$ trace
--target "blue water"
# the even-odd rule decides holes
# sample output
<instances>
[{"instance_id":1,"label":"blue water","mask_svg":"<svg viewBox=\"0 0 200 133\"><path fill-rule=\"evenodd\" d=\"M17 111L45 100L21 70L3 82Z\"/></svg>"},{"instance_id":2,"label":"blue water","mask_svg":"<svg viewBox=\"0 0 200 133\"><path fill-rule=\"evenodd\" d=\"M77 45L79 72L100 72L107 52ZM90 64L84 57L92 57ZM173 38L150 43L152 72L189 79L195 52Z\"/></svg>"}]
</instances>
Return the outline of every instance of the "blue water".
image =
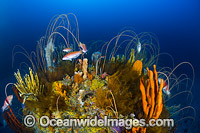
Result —
<instances>
[{"instance_id":1,"label":"blue water","mask_svg":"<svg viewBox=\"0 0 200 133\"><path fill-rule=\"evenodd\" d=\"M80 34L80 39L86 42L92 40L102 40L107 41L109 40L125 27L131 27L136 33L145 32L152 32L156 34L160 43L160 51L169 53L173 56L176 65L183 61L187 61L191 62L195 70L195 84L193 88L193 94L194 96L192 106L196 108L197 112L196 120L195 124L200 126L199 117L200 110L199 106L200 96L200 54L200 1L198 0L129 0L89 0L65 0L45 1L27 0L29 1L21 0L0 0L0 58L1 62L0 71L0 97L1 101L0 104L3 105L3 100L5 99L4 90L5 85L9 82L15 82L13 74L19 66L16 61L14 68L11 67L12 57L12 48L16 45L21 45L29 51L35 50L35 46L40 37L44 35L48 24L52 17L57 14L61 14L74 13L78 19ZM171 58L163 57L164 62L171 67ZM10 131L7 127L5 131ZM8 93L12 93L12 91L8 91Z\"/></svg>"}]
</instances>

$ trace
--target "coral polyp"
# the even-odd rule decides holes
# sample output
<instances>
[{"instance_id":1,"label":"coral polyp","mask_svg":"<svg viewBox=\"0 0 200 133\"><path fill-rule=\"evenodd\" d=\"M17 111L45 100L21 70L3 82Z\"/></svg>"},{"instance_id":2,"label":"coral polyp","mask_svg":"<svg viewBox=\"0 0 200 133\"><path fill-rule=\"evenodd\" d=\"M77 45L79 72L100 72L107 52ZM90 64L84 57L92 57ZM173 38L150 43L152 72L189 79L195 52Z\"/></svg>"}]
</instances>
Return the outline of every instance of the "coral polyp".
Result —
<instances>
[{"instance_id":1,"label":"coral polyp","mask_svg":"<svg viewBox=\"0 0 200 133\"><path fill-rule=\"evenodd\" d=\"M144 119L147 123L151 119L162 119L171 118L170 114L176 113L180 106L171 105L167 105L166 101L170 100L163 90L170 91L175 85L171 87L169 82L174 79L169 76L174 76L173 72L161 71L163 68L158 66L159 50L159 45L155 35L148 33L143 33L137 34L131 30L126 30L114 37L109 42L105 42L100 49L93 51L95 43L101 43L97 41L92 45L80 43L79 34L78 23L75 15L71 14L63 14L58 16L50 23L45 36L41 38L38 44L33 58L21 47L23 51L25 51L24 55L29 59L30 63L29 74L25 74L24 79L19 70L15 74L16 80L14 91L19 101L23 103L23 117L29 114L34 115L36 122L30 131L43 132L132 132L136 133L143 132L167 132L172 130L173 126L165 127L154 127L142 126L127 128L124 126L101 126L97 127L87 126L76 126L72 125L64 126L50 126L42 127L39 121L42 116L46 116L57 119L91 119L96 117L103 120L105 116L112 119ZM19 124L14 123L15 119L11 117L10 126L13 128L16 124L19 129L22 127L24 132L29 130ZM75 25L70 24L70 17L74 17ZM7 120L10 116L9 112L3 114ZM10 112L12 111L9 105Z\"/></svg>"}]
</instances>

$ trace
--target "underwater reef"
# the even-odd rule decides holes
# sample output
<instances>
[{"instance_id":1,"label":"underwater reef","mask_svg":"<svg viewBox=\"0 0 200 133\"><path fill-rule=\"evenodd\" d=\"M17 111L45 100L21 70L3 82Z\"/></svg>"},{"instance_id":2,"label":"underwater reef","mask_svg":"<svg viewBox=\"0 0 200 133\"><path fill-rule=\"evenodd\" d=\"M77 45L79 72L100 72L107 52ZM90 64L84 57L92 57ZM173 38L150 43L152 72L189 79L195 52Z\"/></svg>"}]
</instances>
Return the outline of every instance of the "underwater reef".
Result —
<instances>
[{"instance_id":1,"label":"underwater reef","mask_svg":"<svg viewBox=\"0 0 200 133\"><path fill-rule=\"evenodd\" d=\"M186 92L187 99L191 98L191 88L184 90L178 91L178 87L186 88L179 84L186 79L181 76L178 77L173 73L179 66L184 64L192 66L189 62L183 62L173 69L159 66L159 47L158 40L154 34L148 33L143 33L137 34L130 30L124 30L107 42L101 41L96 41L89 44L81 43L79 39L79 30L77 18L74 14L63 14L53 17L49 24L45 35L39 40L35 51L30 54L21 46L16 46L13 50L13 55L16 56L15 49L17 47L23 51L17 53L23 54L28 60L25 66L27 69L20 68L14 75L16 78L16 83L11 84L15 95L22 105L22 111L23 115L21 119L17 118L13 112L10 102L6 100L8 108L3 112L3 116L7 123L13 131L18 132L97 132L104 132L149 133L156 133L175 132L177 126L180 121L189 118L193 121L194 117L184 117L177 115L186 109L190 109L195 113L195 109L189 105L184 107L177 105L167 103L172 99ZM57 119L82 119L93 118L97 115L99 120L106 116L115 119L145 119L147 123L151 119L164 119L171 118L175 119L175 125L170 127L156 127L140 126L127 129L124 127L108 127L110 126L94 127L89 126L81 127L77 126L63 127L54 127L50 126L44 127L40 125L39 120L42 116L46 116ZM36 120L35 125L30 128L25 126L22 121L25 116L30 114L34 116ZM6 90L8 85L5 90L7 96Z\"/></svg>"}]
</instances>

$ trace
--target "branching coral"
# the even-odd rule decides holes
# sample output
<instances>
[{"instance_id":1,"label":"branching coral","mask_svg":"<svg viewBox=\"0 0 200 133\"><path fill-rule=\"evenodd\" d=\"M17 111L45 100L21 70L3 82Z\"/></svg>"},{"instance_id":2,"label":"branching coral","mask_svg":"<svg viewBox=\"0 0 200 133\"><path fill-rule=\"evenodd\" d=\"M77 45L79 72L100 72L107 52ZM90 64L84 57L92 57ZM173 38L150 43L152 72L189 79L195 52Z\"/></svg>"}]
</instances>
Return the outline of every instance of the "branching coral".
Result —
<instances>
[{"instance_id":1,"label":"branching coral","mask_svg":"<svg viewBox=\"0 0 200 133\"><path fill-rule=\"evenodd\" d=\"M38 73L34 74L31 68L29 68L30 74L31 75L26 74L24 77L24 81L22 78L19 69L18 72L14 74L17 80L17 83L15 85L16 87L19 91L21 95L32 94L36 96L40 94L41 94L42 90L42 85L40 85L39 79L37 74Z\"/></svg>"}]
</instances>

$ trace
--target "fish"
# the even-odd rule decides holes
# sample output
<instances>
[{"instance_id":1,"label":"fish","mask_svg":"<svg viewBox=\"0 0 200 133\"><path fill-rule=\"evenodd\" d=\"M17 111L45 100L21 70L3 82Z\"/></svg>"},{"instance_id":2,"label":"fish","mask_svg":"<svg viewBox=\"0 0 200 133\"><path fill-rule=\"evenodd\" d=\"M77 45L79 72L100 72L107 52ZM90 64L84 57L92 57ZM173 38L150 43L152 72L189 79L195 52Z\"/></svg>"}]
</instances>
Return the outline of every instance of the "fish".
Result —
<instances>
[{"instance_id":1,"label":"fish","mask_svg":"<svg viewBox=\"0 0 200 133\"><path fill-rule=\"evenodd\" d=\"M65 52L71 52L73 50L70 48L66 48L62 50Z\"/></svg>"},{"instance_id":2,"label":"fish","mask_svg":"<svg viewBox=\"0 0 200 133\"><path fill-rule=\"evenodd\" d=\"M137 48L137 53L140 53L141 49L141 45L140 41L138 41Z\"/></svg>"},{"instance_id":3,"label":"fish","mask_svg":"<svg viewBox=\"0 0 200 133\"><path fill-rule=\"evenodd\" d=\"M80 42L80 46L82 50L83 53L86 53L87 52L87 48L86 45Z\"/></svg>"},{"instance_id":4,"label":"fish","mask_svg":"<svg viewBox=\"0 0 200 133\"><path fill-rule=\"evenodd\" d=\"M82 55L82 51L73 51L75 52L71 52L65 55L62 59L63 60L70 60L70 61L75 58L77 58L81 53Z\"/></svg>"},{"instance_id":5,"label":"fish","mask_svg":"<svg viewBox=\"0 0 200 133\"><path fill-rule=\"evenodd\" d=\"M171 96L170 90L169 92L169 87L166 81L167 80L163 80L163 86L162 90L165 94L169 96L170 94ZM158 81L160 85L161 79L162 78L158 78Z\"/></svg>"},{"instance_id":6,"label":"fish","mask_svg":"<svg viewBox=\"0 0 200 133\"><path fill-rule=\"evenodd\" d=\"M2 107L2 112L3 112L8 109L8 105L12 105L13 95L9 95L9 97L8 95L5 101L4 100L4 105Z\"/></svg>"}]
</instances>

